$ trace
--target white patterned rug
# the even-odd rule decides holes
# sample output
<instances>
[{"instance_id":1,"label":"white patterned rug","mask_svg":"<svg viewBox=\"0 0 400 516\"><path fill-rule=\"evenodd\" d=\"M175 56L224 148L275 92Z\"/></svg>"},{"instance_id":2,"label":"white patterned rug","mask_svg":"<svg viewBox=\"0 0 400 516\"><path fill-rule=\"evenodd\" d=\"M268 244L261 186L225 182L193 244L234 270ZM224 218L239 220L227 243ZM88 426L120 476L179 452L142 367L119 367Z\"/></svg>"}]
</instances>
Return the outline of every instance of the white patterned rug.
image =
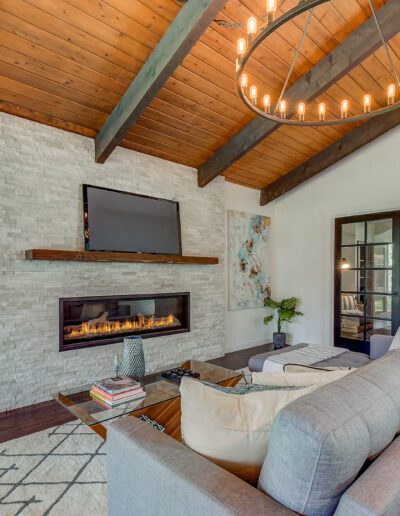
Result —
<instances>
[{"instance_id":1,"label":"white patterned rug","mask_svg":"<svg viewBox=\"0 0 400 516\"><path fill-rule=\"evenodd\" d=\"M73 422L0 444L0 516L29 515L55 515L78 516L95 514L99 516L107 515L105 456L104 441L83 423Z\"/></svg>"}]
</instances>

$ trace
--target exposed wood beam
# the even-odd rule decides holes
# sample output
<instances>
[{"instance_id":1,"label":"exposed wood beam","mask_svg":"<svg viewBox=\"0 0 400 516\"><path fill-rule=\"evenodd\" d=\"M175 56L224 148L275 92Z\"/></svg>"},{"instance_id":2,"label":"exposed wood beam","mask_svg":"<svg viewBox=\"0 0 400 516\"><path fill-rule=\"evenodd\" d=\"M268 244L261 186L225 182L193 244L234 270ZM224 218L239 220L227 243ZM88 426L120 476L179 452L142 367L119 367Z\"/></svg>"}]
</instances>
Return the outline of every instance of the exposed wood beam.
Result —
<instances>
[{"instance_id":1,"label":"exposed wood beam","mask_svg":"<svg viewBox=\"0 0 400 516\"><path fill-rule=\"evenodd\" d=\"M332 165L338 162L400 124L400 109L396 110L372 119L355 129L323 151L282 177L267 186L261 190L260 199L260 204L265 205L274 200L282 196L288 192L324 171Z\"/></svg>"},{"instance_id":2,"label":"exposed wood beam","mask_svg":"<svg viewBox=\"0 0 400 516\"><path fill-rule=\"evenodd\" d=\"M380 37L372 16L344 41L298 81L286 92L285 97L289 105L293 107L299 99L306 101L312 101L365 59L382 45ZM283 125L258 116L228 141L228 142L218 149L214 155L198 169L198 186L204 187L231 165L242 157L268 136ZM400 6L399 0L390 0L376 12L384 35L387 41L399 32Z\"/></svg>"},{"instance_id":3,"label":"exposed wood beam","mask_svg":"<svg viewBox=\"0 0 400 516\"><path fill-rule=\"evenodd\" d=\"M104 163L129 129L137 120L176 68L182 61L224 5L227 0L189 0L185 4L142 68L106 121L97 136L95 143L95 158L97 163Z\"/></svg>"}]
</instances>

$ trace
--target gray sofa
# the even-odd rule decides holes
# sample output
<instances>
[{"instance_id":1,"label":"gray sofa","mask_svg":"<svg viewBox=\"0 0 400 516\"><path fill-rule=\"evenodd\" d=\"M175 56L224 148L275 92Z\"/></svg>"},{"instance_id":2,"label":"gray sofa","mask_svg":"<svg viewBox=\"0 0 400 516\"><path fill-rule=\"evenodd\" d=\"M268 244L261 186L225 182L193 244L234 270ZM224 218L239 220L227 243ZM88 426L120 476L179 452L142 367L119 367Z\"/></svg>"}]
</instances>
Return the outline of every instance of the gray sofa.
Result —
<instances>
[{"instance_id":1,"label":"gray sofa","mask_svg":"<svg viewBox=\"0 0 400 516\"><path fill-rule=\"evenodd\" d=\"M155 430L134 417L126 417L111 425L108 432L107 452L109 515L177 516L189 514L195 516L255 515L282 516L293 514L303 514L311 516L384 516L400 515L400 438L395 439L400 430L400 351L392 351L345 377L289 404L278 415L274 423L267 453L259 481L259 490L251 486L169 437Z\"/></svg>"}]
</instances>

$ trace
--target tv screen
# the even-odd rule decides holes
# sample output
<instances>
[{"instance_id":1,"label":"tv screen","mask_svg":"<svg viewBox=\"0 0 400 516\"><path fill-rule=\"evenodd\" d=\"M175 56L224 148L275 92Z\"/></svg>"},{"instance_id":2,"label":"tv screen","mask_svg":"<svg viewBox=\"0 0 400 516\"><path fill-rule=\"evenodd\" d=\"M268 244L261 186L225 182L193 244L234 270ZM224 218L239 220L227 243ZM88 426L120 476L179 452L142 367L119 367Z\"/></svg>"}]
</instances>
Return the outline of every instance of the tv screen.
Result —
<instances>
[{"instance_id":1,"label":"tv screen","mask_svg":"<svg viewBox=\"0 0 400 516\"><path fill-rule=\"evenodd\" d=\"M84 201L85 247L87 251L110 251L151 253L164 254L181 254L181 244L179 203L172 201L87 185L83 185Z\"/></svg>"}]
</instances>

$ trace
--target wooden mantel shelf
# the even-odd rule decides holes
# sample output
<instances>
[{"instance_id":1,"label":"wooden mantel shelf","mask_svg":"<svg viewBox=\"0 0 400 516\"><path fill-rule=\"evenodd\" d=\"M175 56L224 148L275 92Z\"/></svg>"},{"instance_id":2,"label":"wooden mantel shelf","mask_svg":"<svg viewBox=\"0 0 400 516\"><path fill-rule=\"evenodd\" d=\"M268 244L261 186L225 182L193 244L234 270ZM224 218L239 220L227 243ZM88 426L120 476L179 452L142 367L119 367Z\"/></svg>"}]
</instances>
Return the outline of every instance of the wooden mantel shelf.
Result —
<instances>
[{"instance_id":1,"label":"wooden mantel shelf","mask_svg":"<svg viewBox=\"0 0 400 516\"><path fill-rule=\"evenodd\" d=\"M218 257L197 256L168 255L137 253L115 252L101 252L93 251L71 250L43 249L31 249L25 251L26 259L31 260L64 261L97 262L119 262L142 263L190 264L205 265L211 265L220 263Z\"/></svg>"}]
</instances>

